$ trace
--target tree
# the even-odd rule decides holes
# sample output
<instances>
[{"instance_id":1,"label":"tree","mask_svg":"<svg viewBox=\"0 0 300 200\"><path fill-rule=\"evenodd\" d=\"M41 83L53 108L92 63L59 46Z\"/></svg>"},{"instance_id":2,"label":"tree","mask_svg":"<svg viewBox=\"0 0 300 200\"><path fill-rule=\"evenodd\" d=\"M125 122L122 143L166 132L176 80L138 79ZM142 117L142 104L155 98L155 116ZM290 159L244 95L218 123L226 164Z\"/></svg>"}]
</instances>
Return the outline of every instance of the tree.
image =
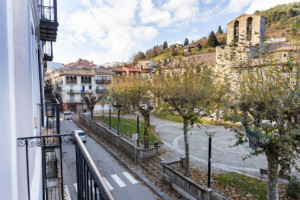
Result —
<instances>
[{"instance_id":1,"label":"tree","mask_svg":"<svg viewBox=\"0 0 300 200\"><path fill-rule=\"evenodd\" d=\"M84 100L85 102L89 111L91 112L91 119L93 119L93 115L94 107L98 100L97 100L96 96L91 96L89 99L86 95L84 98Z\"/></svg>"},{"instance_id":2,"label":"tree","mask_svg":"<svg viewBox=\"0 0 300 200\"><path fill-rule=\"evenodd\" d=\"M147 58L146 57L144 53L140 51L141 52L139 52L133 56L133 61L136 62L139 60Z\"/></svg>"},{"instance_id":3,"label":"tree","mask_svg":"<svg viewBox=\"0 0 300 200\"><path fill-rule=\"evenodd\" d=\"M153 107L150 105L145 104L145 102L149 102L149 98L150 82L146 79L140 79L128 77L121 77L119 78L115 78L111 87L110 92L112 96L124 109L128 109L130 105L131 105L138 109L138 111L142 114L144 123L144 148L149 148L150 123L150 112L152 111ZM122 97L124 98L119 98Z\"/></svg>"},{"instance_id":4,"label":"tree","mask_svg":"<svg viewBox=\"0 0 300 200\"><path fill-rule=\"evenodd\" d=\"M223 31L220 25L218 28L217 34L223 34Z\"/></svg>"},{"instance_id":5,"label":"tree","mask_svg":"<svg viewBox=\"0 0 300 200\"><path fill-rule=\"evenodd\" d=\"M163 44L163 50L167 49L168 47L167 41L166 40Z\"/></svg>"},{"instance_id":6,"label":"tree","mask_svg":"<svg viewBox=\"0 0 300 200\"><path fill-rule=\"evenodd\" d=\"M210 47L217 47L215 46L219 45L218 41L216 37L216 36L213 31L212 31L209 36L207 43L207 46Z\"/></svg>"},{"instance_id":7,"label":"tree","mask_svg":"<svg viewBox=\"0 0 300 200\"><path fill-rule=\"evenodd\" d=\"M189 40L190 39L186 38L185 37L184 46L189 45Z\"/></svg>"},{"instance_id":8,"label":"tree","mask_svg":"<svg viewBox=\"0 0 300 200\"><path fill-rule=\"evenodd\" d=\"M199 122L195 112L195 107L206 107L212 95L213 89L213 81L211 75L212 72L210 68L204 65L202 66L194 66L193 64L187 65L179 62L178 67L183 70L180 72L173 71L169 74L162 76L155 77L153 89L153 92L157 98L161 99L179 113L179 114L183 119L183 129L185 149L185 175L189 177L189 151L188 130L188 126ZM200 71L197 73L196 67L200 67Z\"/></svg>"},{"instance_id":9,"label":"tree","mask_svg":"<svg viewBox=\"0 0 300 200\"><path fill-rule=\"evenodd\" d=\"M297 168L296 160L300 158L300 142L298 136L300 132L300 88L296 72L299 62L293 54L289 54L285 61L279 58L270 50L263 45L260 63L253 65L253 60L244 61L239 64L240 54L232 55L231 59L235 61L235 68L230 73L237 74L236 68L243 71L234 81L235 89L233 90L234 98L229 108L234 112L227 118L232 121L237 122L241 122L243 126L232 129L236 132L236 145L247 143L253 149L250 156L262 154L266 156L268 164L268 189L267 195L268 199L278 199L278 194L277 185L279 173L289 172L293 166Z\"/></svg>"}]
</instances>

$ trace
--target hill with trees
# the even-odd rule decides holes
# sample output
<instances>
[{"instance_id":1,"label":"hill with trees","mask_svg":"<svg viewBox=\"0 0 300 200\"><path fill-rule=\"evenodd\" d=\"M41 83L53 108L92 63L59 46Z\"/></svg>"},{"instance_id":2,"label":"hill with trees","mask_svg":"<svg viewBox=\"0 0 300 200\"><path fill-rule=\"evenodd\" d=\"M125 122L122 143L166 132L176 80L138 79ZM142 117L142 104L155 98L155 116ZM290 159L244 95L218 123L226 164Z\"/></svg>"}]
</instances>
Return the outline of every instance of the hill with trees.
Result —
<instances>
[{"instance_id":1,"label":"hill with trees","mask_svg":"<svg viewBox=\"0 0 300 200\"><path fill-rule=\"evenodd\" d=\"M279 38L280 37L288 37L287 33L286 35L286 30L289 29L298 24L300 24L300 2L294 2L296 3L292 3L279 5L263 11L255 11L254 14L258 14L261 15L266 18L266 33L265 31L266 36Z\"/></svg>"}]
</instances>

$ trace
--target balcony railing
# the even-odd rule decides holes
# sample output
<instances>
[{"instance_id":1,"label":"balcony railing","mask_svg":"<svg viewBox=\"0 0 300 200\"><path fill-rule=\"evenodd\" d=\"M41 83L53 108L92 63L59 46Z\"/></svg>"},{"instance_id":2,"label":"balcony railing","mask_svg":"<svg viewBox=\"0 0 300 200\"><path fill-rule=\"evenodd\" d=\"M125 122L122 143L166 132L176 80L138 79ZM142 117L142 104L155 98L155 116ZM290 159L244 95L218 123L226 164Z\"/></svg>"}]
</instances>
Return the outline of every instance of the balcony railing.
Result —
<instances>
[{"instance_id":1,"label":"balcony railing","mask_svg":"<svg viewBox=\"0 0 300 200\"><path fill-rule=\"evenodd\" d=\"M96 84L111 84L111 80L97 80L96 78Z\"/></svg>"},{"instance_id":2,"label":"balcony railing","mask_svg":"<svg viewBox=\"0 0 300 200\"><path fill-rule=\"evenodd\" d=\"M74 93L72 94L79 93L92 93L92 90L90 89L87 90L83 89L79 90L80 89L73 90L75 89L71 89L67 92L70 93Z\"/></svg>"},{"instance_id":3,"label":"balcony railing","mask_svg":"<svg viewBox=\"0 0 300 200\"><path fill-rule=\"evenodd\" d=\"M53 59L53 50L52 41L46 41L43 47L44 53L44 61L52 61Z\"/></svg>"},{"instance_id":4,"label":"balcony railing","mask_svg":"<svg viewBox=\"0 0 300 200\"><path fill-rule=\"evenodd\" d=\"M64 103L84 103L84 100L82 99L66 99L68 100Z\"/></svg>"},{"instance_id":5,"label":"balcony railing","mask_svg":"<svg viewBox=\"0 0 300 200\"><path fill-rule=\"evenodd\" d=\"M72 175L77 177L77 199L94 199L113 200L113 197L106 185L102 177L95 164L81 140L78 134L65 134L61 135L53 135L17 138L17 143L19 148L25 147L24 152L25 150L26 163L24 163L27 176L27 198L30 200L30 187L39 187L36 185L31 185L30 178L32 175L29 174L31 170L28 170L36 164L29 161L34 161L39 159L28 158L31 155L30 148L41 148L42 154L41 152L42 183L41 188L43 200L63 199L64 195L64 182L63 175L64 169L61 160L63 159L62 154L62 145L68 143L71 137L74 137L75 148L76 152L76 174ZM56 165L59 163L61 166L51 166L59 170L60 176L49 176L49 165ZM50 151L56 155L53 157L61 162L47 163L49 160L46 155ZM49 185L49 180L53 181L56 177L60 177L60 180L57 179L57 186ZM59 151L55 151L55 149L59 149Z\"/></svg>"},{"instance_id":6,"label":"balcony railing","mask_svg":"<svg viewBox=\"0 0 300 200\"><path fill-rule=\"evenodd\" d=\"M107 89L96 89L96 93L99 94L103 94L107 92Z\"/></svg>"},{"instance_id":7,"label":"balcony railing","mask_svg":"<svg viewBox=\"0 0 300 200\"><path fill-rule=\"evenodd\" d=\"M41 11L40 30L40 34L41 40L46 41L56 41L57 29L58 25L59 25L57 21L57 0L42 0L41 3Z\"/></svg>"}]
</instances>

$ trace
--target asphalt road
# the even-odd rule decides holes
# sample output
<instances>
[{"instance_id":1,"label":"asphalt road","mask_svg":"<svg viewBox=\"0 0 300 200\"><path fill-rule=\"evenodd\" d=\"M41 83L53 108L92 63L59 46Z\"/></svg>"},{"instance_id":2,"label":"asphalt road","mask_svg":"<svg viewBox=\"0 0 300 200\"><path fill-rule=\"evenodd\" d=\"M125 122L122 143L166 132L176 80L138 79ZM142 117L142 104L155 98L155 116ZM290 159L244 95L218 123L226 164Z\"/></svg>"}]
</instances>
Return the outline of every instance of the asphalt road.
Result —
<instances>
[{"instance_id":1,"label":"asphalt road","mask_svg":"<svg viewBox=\"0 0 300 200\"><path fill-rule=\"evenodd\" d=\"M148 200L159 199L149 188L142 184L140 180L135 179L134 176L129 173L126 168L121 165L107 152L97 143L91 138L87 138L85 145L87 149L95 163L102 177L104 177L108 187L116 200ZM72 199L73 200L77 199L76 180L75 152L75 148L74 144L71 143L63 145L63 157L64 179L64 183L67 187ZM69 121L61 121L61 133L64 134L71 133L72 130L79 129L71 120Z\"/></svg>"}]
</instances>

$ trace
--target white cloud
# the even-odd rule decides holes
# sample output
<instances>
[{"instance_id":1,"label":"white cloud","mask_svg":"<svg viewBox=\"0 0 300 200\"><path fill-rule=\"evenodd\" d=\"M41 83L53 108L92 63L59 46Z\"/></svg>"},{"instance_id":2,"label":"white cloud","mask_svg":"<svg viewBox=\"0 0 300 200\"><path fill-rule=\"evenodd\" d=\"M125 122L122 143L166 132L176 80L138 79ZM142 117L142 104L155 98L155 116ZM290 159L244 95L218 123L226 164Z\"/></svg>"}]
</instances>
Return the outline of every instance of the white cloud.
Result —
<instances>
[{"instance_id":1,"label":"white cloud","mask_svg":"<svg viewBox=\"0 0 300 200\"><path fill-rule=\"evenodd\" d=\"M163 6L164 9L172 13L173 17L174 22L190 20L197 18L199 11L198 6L198 1L196 0L168 0Z\"/></svg>"},{"instance_id":2,"label":"white cloud","mask_svg":"<svg viewBox=\"0 0 300 200\"><path fill-rule=\"evenodd\" d=\"M230 1L227 7L226 7L220 12L223 14L238 13L240 12L252 2L254 0L230 0Z\"/></svg>"},{"instance_id":3,"label":"white cloud","mask_svg":"<svg viewBox=\"0 0 300 200\"><path fill-rule=\"evenodd\" d=\"M140 3L140 9L139 13L140 19L142 24L153 23L157 24L160 27L164 27L170 25L172 22L170 13L161 9L157 8L154 7L154 5L151 0L142 0Z\"/></svg>"},{"instance_id":4,"label":"white cloud","mask_svg":"<svg viewBox=\"0 0 300 200\"><path fill-rule=\"evenodd\" d=\"M254 0L246 12L248 14L252 14L255 12L253 11L260 10L265 10L275 6L279 4L283 4L295 2L299 2L298 1L292 0Z\"/></svg>"}]
</instances>

